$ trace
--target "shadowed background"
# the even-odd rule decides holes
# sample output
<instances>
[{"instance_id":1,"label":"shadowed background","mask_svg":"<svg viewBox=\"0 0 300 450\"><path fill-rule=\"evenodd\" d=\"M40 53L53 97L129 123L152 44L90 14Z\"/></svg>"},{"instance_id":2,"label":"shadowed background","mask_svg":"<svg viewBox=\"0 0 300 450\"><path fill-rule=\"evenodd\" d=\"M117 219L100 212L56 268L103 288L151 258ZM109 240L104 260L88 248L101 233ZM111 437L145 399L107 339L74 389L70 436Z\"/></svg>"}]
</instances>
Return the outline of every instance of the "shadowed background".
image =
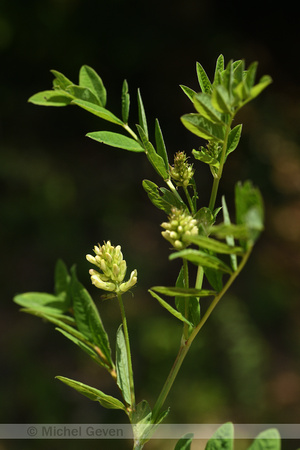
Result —
<instances>
[{"instance_id":1,"label":"shadowed background","mask_svg":"<svg viewBox=\"0 0 300 450\"><path fill-rule=\"evenodd\" d=\"M284 10L267 1L262 11L236 2L223 3L191 0L167 2L72 0L14 0L1 0L0 5L0 137L1 291L0 340L1 346L0 399L2 423L122 423L126 418L120 413L103 409L55 380L55 375L62 375L88 383L111 395L115 392L110 379L49 324L20 313L11 298L17 293L32 291L53 292L53 267L59 256L70 266L76 264L79 277L96 300L100 295L90 284L85 254L90 253L95 243L110 239L114 245L121 244L129 269L138 268L139 282L133 296L126 299L138 399L146 398L152 405L172 364L179 344L180 326L146 292L151 285L173 285L179 266L168 262L169 244L161 238L159 225L166 217L149 202L141 184L144 178L159 181L143 155L106 147L86 138L85 133L108 127L101 120L76 107L44 108L28 104L27 99L36 92L52 87L51 68L60 71L77 84L80 65L89 64L100 74L108 90L108 109L120 115L122 81L127 78L131 95L131 125L137 123L136 90L140 87L152 134L155 118L159 117L169 154L184 149L188 154L202 143L181 126L179 117L193 110L178 84L198 89L194 62L199 61L212 78L216 59L223 52L225 60L245 58L247 67L254 59L259 62L258 77L269 73L275 82L245 108L236 119L244 124L241 144L228 160L220 190L232 208L234 182L250 178L262 190L266 209L266 228L245 270L193 345L167 402L171 408L168 423L222 423L229 420L239 423L300 423L300 305L299 301L300 237L300 119L299 62L294 56L299 44L299 32L293 7ZM121 319L116 301L98 302L101 315L112 341ZM211 184L209 169L196 162L196 175L203 206L208 202ZM115 448L123 443L90 441L54 441L57 448ZM54 448L53 441L0 441L0 449ZM297 448L292 442L284 442L284 448ZM163 448L155 440L148 448ZM174 443L165 442L163 449L174 448Z\"/></svg>"}]
</instances>

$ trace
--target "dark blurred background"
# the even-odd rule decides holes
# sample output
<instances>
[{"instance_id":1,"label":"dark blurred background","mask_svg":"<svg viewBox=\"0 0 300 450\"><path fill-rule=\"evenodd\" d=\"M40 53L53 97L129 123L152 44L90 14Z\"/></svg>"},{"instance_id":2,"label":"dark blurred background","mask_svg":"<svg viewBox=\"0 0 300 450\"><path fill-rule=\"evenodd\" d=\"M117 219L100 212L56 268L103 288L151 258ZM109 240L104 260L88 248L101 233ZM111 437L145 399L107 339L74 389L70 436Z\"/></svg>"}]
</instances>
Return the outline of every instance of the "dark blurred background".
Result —
<instances>
[{"instance_id":1,"label":"dark blurred background","mask_svg":"<svg viewBox=\"0 0 300 450\"><path fill-rule=\"evenodd\" d=\"M0 411L2 423L123 423L126 418L120 413L104 409L54 380L55 375L62 375L89 383L107 393L115 392L110 379L49 324L21 313L12 300L14 294L29 291L53 292L53 267L59 256L70 266L75 262L81 281L89 288L88 265L85 258L95 243L110 239L113 244L121 244L129 269L138 268L139 282L133 297L125 299L132 341L138 399L146 398L152 405L176 356L181 327L146 292L151 285L174 284L178 265L168 262L169 246L161 237L159 224L166 218L150 204L141 184L144 178L158 181L143 155L105 147L85 137L86 132L103 129L104 123L79 108L43 108L26 103L31 94L52 87L51 69L59 70L76 83L81 65L88 64L100 74L108 91L108 107L119 116L121 88L124 77L128 80L132 101L131 123L136 124L136 90L140 87L153 134L154 118L159 117L169 154L184 150L189 153L200 145L199 140L184 129L179 119L182 114L192 111L190 103L178 86L184 84L198 90L194 63L199 60L212 78L216 59L221 52L227 60L245 58L247 66L254 60L259 61L258 76L270 74L275 81L261 96L244 108L237 120L244 123L242 139L239 150L230 155L221 188L232 208L234 182L250 178L262 190L266 209L266 228L247 267L193 345L167 402L171 407L168 423L222 423L229 420L238 423L300 423L300 196L300 105L298 45L300 41L296 3L287 2L282 8L269 1L257 3L176 0L172 2L117 0L0 0L0 123L1 305L0 326L1 332ZM0 441L0 449L78 448L130 448L130 444L106 441L16 441ZM118 307L115 301L99 303L100 312L112 341L120 321ZM202 205L207 204L211 183L209 169L197 163L197 181L200 187ZM148 448L174 448L174 442L153 442ZM285 440L283 447L294 449L300 444ZM99 293L91 286L90 291L97 301ZM203 444L195 442L193 449Z\"/></svg>"}]
</instances>

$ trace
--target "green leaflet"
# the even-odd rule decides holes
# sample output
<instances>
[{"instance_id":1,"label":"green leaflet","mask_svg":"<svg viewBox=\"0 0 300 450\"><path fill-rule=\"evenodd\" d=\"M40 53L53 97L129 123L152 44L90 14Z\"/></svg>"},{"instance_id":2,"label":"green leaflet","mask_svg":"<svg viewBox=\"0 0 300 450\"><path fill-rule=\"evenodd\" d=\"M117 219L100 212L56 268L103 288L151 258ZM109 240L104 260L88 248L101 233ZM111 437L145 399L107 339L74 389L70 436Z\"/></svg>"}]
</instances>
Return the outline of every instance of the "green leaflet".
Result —
<instances>
[{"instance_id":1,"label":"green leaflet","mask_svg":"<svg viewBox=\"0 0 300 450\"><path fill-rule=\"evenodd\" d=\"M32 103L36 105L45 106L55 106L60 107L65 106L70 104L73 99L73 97L69 94L65 93L65 91L59 90L46 90L35 94L28 99L28 102Z\"/></svg>"},{"instance_id":2,"label":"green leaflet","mask_svg":"<svg viewBox=\"0 0 300 450\"><path fill-rule=\"evenodd\" d=\"M214 80L213 85L216 85L218 83L217 81L220 73L224 71L224 56L221 54L220 54L217 60L215 70L214 76Z\"/></svg>"},{"instance_id":3,"label":"green leaflet","mask_svg":"<svg viewBox=\"0 0 300 450\"><path fill-rule=\"evenodd\" d=\"M279 433L278 430L274 428L270 428L258 434L258 435L248 449L249 450L280 450L281 448L281 438Z\"/></svg>"},{"instance_id":4,"label":"green leaflet","mask_svg":"<svg viewBox=\"0 0 300 450\"><path fill-rule=\"evenodd\" d=\"M214 123L199 114L191 113L192 114L187 114L181 117L181 120L184 126L190 131L198 136L207 140L223 141L225 136L225 129L223 125Z\"/></svg>"},{"instance_id":5,"label":"green leaflet","mask_svg":"<svg viewBox=\"0 0 300 450\"><path fill-rule=\"evenodd\" d=\"M217 109L220 113L228 114L232 115L231 106L231 100L228 92L225 87L221 85L218 85L213 89L212 94L212 104L216 110Z\"/></svg>"},{"instance_id":6,"label":"green leaflet","mask_svg":"<svg viewBox=\"0 0 300 450\"><path fill-rule=\"evenodd\" d=\"M139 88L138 90L137 98L138 104L138 110L139 124L140 126L143 130L146 138L149 139L147 121L144 106L142 100L141 94Z\"/></svg>"},{"instance_id":7,"label":"green leaflet","mask_svg":"<svg viewBox=\"0 0 300 450\"><path fill-rule=\"evenodd\" d=\"M165 301L157 294L150 289L149 288L149 293L155 298L156 298L163 307L174 316L181 321L186 323L190 326L193 327L193 324L184 317L180 312L175 309Z\"/></svg>"},{"instance_id":8,"label":"green leaflet","mask_svg":"<svg viewBox=\"0 0 300 450\"><path fill-rule=\"evenodd\" d=\"M245 225L249 231L249 236L245 245L245 241L240 243L247 248L253 245L259 236L264 227L264 210L262 197L260 191L252 185L251 181L247 181L243 184L241 183L237 183L235 189L236 221L238 225Z\"/></svg>"},{"instance_id":9,"label":"green leaflet","mask_svg":"<svg viewBox=\"0 0 300 450\"><path fill-rule=\"evenodd\" d=\"M72 271L71 291L73 302L74 314L77 326L79 330L85 337L89 341L95 345L98 346L110 365L113 365L111 357L110 345L109 344L108 337L105 331L98 311L93 301L88 292L78 280L74 268Z\"/></svg>"},{"instance_id":10,"label":"green leaflet","mask_svg":"<svg viewBox=\"0 0 300 450\"><path fill-rule=\"evenodd\" d=\"M193 438L194 435L191 433L187 433L177 442L174 448L174 450L190 450Z\"/></svg>"},{"instance_id":11,"label":"green leaflet","mask_svg":"<svg viewBox=\"0 0 300 450\"><path fill-rule=\"evenodd\" d=\"M94 401L98 401L103 407L110 409L120 409L126 411L125 405L119 400L111 396L105 394L101 391L97 389L80 382L61 376L57 376L56 378L85 396Z\"/></svg>"},{"instance_id":12,"label":"green leaflet","mask_svg":"<svg viewBox=\"0 0 300 450\"><path fill-rule=\"evenodd\" d=\"M199 289L192 288L176 287L155 286L150 289L162 294L169 296L196 297L202 297L211 296L215 295L215 291Z\"/></svg>"},{"instance_id":13,"label":"green leaflet","mask_svg":"<svg viewBox=\"0 0 300 450\"><path fill-rule=\"evenodd\" d=\"M164 160L155 150L153 146L148 139L147 135L144 130L141 126L137 125L137 127L142 143L143 146L148 159L158 174L165 180L169 179L169 174L166 168Z\"/></svg>"},{"instance_id":14,"label":"green leaflet","mask_svg":"<svg viewBox=\"0 0 300 450\"><path fill-rule=\"evenodd\" d=\"M63 74L62 73L55 70L51 70L50 72L54 75L53 85L54 89L56 89L65 90L69 85L73 85L74 83L70 80Z\"/></svg>"},{"instance_id":15,"label":"green leaflet","mask_svg":"<svg viewBox=\"0 0 300 450\"><path fill-rule=\"evenodd\" d=\"M242 126L243 125L239 124L231 130L228 136L228 139L226 153L226 157L237 148L238 145L240 140L242 130Z\"/></svg>"},{"instance_id":16,"label":"green leaflet","mask_svg":"<svg viewBox=\"0 0 300 450\"><path fill-rule=\"evenodd\" d=\"M201 161L214 167L219 168L220 164L220 163L217 158L215 158L204 151L203 150L199 151L195 150L192 150L192 153L195 158L196 159Z\"/></svg>"},{"instance_id":17,"label":"green leaflet","mask_svg":"<svg viewBox=\"0 0 300 450\"><path fill-rule=\"evenodd\" d=\"M159 188L156 184L151 181L147 180L143 180L142 184L144 189L147 193L150 200L156 207L164 211L169 215L173 206L178 208L182 207L182 205L176 196L170 191L164 188Z\"/></svg>"},{"instance_id":18,"label":"green leaflet","mask_svg":"<svg viewBox=\"0 0 300 450\"><path fill-rule=\"evenodd\" d=\"M100 101L98 98L89 88L75 85L71 85L67 87L65 91L70 94L73 98L77 100L81 100L98 106L102 106Z\"/></svg>"},{"instance_id":19,"label":"green leaflet","mask_svg":"<svg viewBox=\"0 0 300 450\"><path fill-rule=\"evenodd\" d=\"M117 383L122 393L124 399L127 404L131 405L131 399L130 382L128 368L128 360L125 340L122 326L121 324L117 331L116 340L116 365L117 379Z\"/></svg>"},{"instance_id":20,"label":"green leaflet","mask_svg":"<svg viewBox=\"0 0 300 450\"><path fill-rule=\"evenodd\" d=\"M34 310L46 313L53 314L60 314L64 312L69 308L65 301L65 296L63 295L58 296L46 293L34 292L29 292L21 294L14 296L14 302L23 307Z\"/></svg>"},{"instance_id":21,"label":"green leaflet","mask_svg":"<svg viewBox=\"0 0 300 450\"><path fill-rule=\"evenodd\" d=\"M80 70L79 75L79 86L89 89L94 95L97 99L100 106L105 107L107 98L106 90L103 84L102 80L95 70L90 67L86 65L83 65Z\"/></svg>"},{"instance_id":22,"label":"green leaflet","mask_svg":"<svg viewBox=\"0 0 300 450\"><path fill-rule=\"evenodd\" d=\"M188 298L188 299L184 296L180 295L181 291L186 289L185 286L184 271L182 266L176 281L176 288L179 295L175 295L175 304L177 309L182 315L186 316L186 306L188 306L188 312L187 317L192 323L195 327L200 321L200 307L199 296L198 298L194 296ZM185 304L188 300L188 305Z\"/></svg>"},{"instance_id":23,"label":"green leaflet","mask_svg":"<svg viewBox=\"0 0 300 450\"><path fill-rule=\"evenodd\" d=\"M212 105L211 100L211 95L203 93L200 93L195 95L193 101L194 99L194 105L196 110L204 117L214 123L225 125L224 118L220 112L215 109Z\"/></svg>"},{"instance_id":24,"label":"green leaflet","mask_svg":"<svg viewBox=\"0 0 300 450\"><path fill-rule=\"evenodd\" d=\"M128 122L130 105L130 97L128 89L128 85L127 80L124 80L122 87L122 94L121 98L122 104L122 119L125 124L129 123Z\"/></svg>"},{"instance_id":25,"label":"green leaflet","mask_svg":"<svg viewBox=\"0 0 300 450\"><path fill-rule=\"evenodd\" d=\"M167 152L162 133L159 123L158 119L156 119L155 124L155 137L157 154L164 160L165 165L167 172L169 169L169 164Z\"/></svg>"},{"instance_id":26,"label":"green leaflet","mask_svg":"<svg viewBox=\"0 0 300 450\"><path fill-rule=\"evenodd\" d=\"M234 430L233 424L231 423L226 423L217 429L217 430L213 435L208 441L206 445L205 450L233 450Z\"/></svg>"},{"instance_id":27,"label":"green leaflet","mask_svg":"<svg viewBox=\"0 0 300 450\"><path fill-rule=\"evenodd\" d=\"M92 139L110 146L124 149L129 151L136 152L144 152L144 148L136 141L133 139L118 133L107 131L99 131L95 132L89 132L86 136Z\"/></svg>"},{"instance_id":28,"label":"green leaflet","mask_svg":"<svg viewBox=\"0 0 300 450\"><path fill-rule=\"evenodd\" d=\"M108 110L98 105L84 100L79 99L76 99L72 100L72 104L74 104L103 119L110 122L123 126L123 122L119 119L112 113Z\"/></svg>"},{"instance_id":29,"label":"green leaflet","mask_svg":"<svg viewBox=\"0 0 300 450\"><path fill-rule=\"evenodd\" d=\"M196 93L195 91L188 87L184 85L180 85L180 86L183 91L192 102L194 101L194 96Z\"/></svg>"},{"instance_id":30,"label":"green leaflet","mask_svg":"<svg viewBox=\"0 0 300 450\"><path fill-rule=\"evenodd\" d=\"M178 252L172 253L169 257L170 261L177 258L182 258L187 260L199 266L212 268L218 270L231 274L232 272L230 268L222 261L218 258L209 254L199 250L189 249L185 249Z\"/></svg>"},{"instance_id":31,"label":"green leaflet","mask_svg":"<svg viewBox=\"0 0 300 450\"><path fill-rule=\"evenodd\" d=\"M183 239L186 243L187 242L193 243L204 249L212 251L216 253L229 254L240 254L244 253L244 250L240 247L234 247L218 241L209 237L198 235L185 235Z\"/></svg>"},{"instance_id":32,"label":"green leaflet","mask_svg":"<svg viewBox=\"0 0 300 450\"><path fill-rule=\"evenodd\" d=\"M202 92L206 93L210 93L212 88L211 83L204 69L200 63L198 61L196 64L196 70L199 84Z\"/></svg>"},{"instance_id":33,"label":"green leaflet","mask_svg":"<svg viewBox=\"0 0 300 450\"><path fill-rule=\"evenodd\" d=\"M223 197L222 195L222 207L224 223L226 225L231 225L230 217L227 206L224 195ZM232 268L235 272L237 269L237 257L234 253L230 255ZM235 242L233 236L227 235L226 238L227 245L233 248L235 244Z\"/></svg>"}]
</instances>

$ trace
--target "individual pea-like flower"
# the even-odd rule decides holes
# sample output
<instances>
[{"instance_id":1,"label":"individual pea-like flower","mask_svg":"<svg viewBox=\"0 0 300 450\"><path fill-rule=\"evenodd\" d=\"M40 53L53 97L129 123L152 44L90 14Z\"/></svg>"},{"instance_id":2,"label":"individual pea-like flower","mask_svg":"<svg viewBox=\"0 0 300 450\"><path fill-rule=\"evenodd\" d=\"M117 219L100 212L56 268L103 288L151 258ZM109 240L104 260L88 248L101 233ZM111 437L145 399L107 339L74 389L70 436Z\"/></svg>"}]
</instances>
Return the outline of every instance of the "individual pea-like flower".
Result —
<instances>
[{"instance_id":1,"label":"individual pea-like flower","mask_svg":"<svg viewBox=\"0 0 300 450\"><path fill-rule=\"evenodd\" d=\"M162 232L162 236L172 244L175 249L180 250L186 247L187 245L184 241L184 235L197 235L198 231L197 220L192 217L186 210L180 209L173 207L170 214L169 218L169 222L164 222L160 225L166 230Z\"/></svg>"},{"instance_id":2,"label":"individual pea-like flower","mask_svg":"<svg viewBox=\"0 0 300 450\"><path fill-rule=\"evenodd\" d=\"M100 246L100 244L94 246L94 250L95 256L89 255L91 254L86 255L86 259L97 267L101 272L91 268L89 271L92 283L98 288L104 290L116 293L123 293L127 291L137 283L137 269L133 270L128 281L123 282L127 270L127 266L126 262L123 258L120 245L116 246L111 245L111 241L107 241L104 245Z\"/></svg>"},{"instance_id":3,"label":"individual pea-like flower","mask_svg":"<svg viewBox=\"0 0 300 450\"><path fill-rule=\"evenodd\" d=\"M184 151L180 151L175 154L174 159L174 166L170 166L170 172L171 176L178 186L182 186L186 188L189 185L190 181L194 174L193 165L189 164L186 159L188 159Z\"/></svg>"}]
</instances>

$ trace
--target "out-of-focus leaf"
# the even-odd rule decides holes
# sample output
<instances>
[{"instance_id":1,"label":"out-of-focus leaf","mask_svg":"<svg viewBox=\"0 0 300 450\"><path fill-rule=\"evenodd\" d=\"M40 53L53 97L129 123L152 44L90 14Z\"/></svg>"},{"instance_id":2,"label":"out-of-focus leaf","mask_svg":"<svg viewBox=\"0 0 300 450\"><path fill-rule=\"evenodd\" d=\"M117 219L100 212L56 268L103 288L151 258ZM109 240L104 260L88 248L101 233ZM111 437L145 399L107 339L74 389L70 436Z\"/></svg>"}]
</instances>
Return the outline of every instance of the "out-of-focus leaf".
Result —
<instances>
[{"instance_id":1,"label":"out-of-focus leaf","mask_svg":"<svg viewBox=\"0 0 300 450\"><path fill-rule=\"evenodd\" d=\"M124 149L129 151L138 152L144 152L144 148L135 140L133 139L118 133L107 131L100 131L94 132L87 133L87 137L110 146Z\"/></svg>"},{"instance_id":2,"label":"out-of-focus leaf","mask_svg":"<svg viewBox=\"0 0 300 450\"><path fill-rule=\"evenodd\" d=\"M224 224L229 225L231 225L231 222L230 217L225 198L226 197L222 196L222 208L223 214ZM234 253L230 255L232 268L235 272L237 269L237 257L235 253ZM235 246L235 242L233 236L227 235L226 238L227 245L233 248Z\"/></svg>"},{"instance_id":3,"label":"out-of-focus leaf","mask_svg":"<svg viewBox=\"0 0 300 450\"><path fill-rule=\"evenodd\" d=\"M235 189L236 221L238 225L244 225L248 228L250 235L246 246L254 244L264 227L264 210L262 197L259 189L255 188L249 180L244 183L237 183ZM241 245L245 245L245 243L241 243Z\"/></svg>"},{"instance_id":4,"label":"out-of-focus leaf","mask_svg":"<svg viewBox=\"0 0 300 450\"><path fill-rule=\"evenodd\" d=\"M174 448L174 450L190 450L193 438L194 435L191 433L187 433L177 442Z\"/></svg>"},{"instance_id":5,"label":"out-of-focus leaf","mask_svg":"<svg viewBox=\"0 0 300 450\"><path fill-rule=\"evenodd\" d=\"M281 438L279 433L278 430L274 428L270 428L258 434L258 435L248 449L249 450L280 450L281 448Z\"/></svg>"},{"instance_id":6,"label":"out-of-focus leaf","mask_svg":"<svg viewBox=\"0 0 300 450\"><path fill-rule=\"evenodd\" d=\"M233 450L234 430L233 424L231 423L226 423L217 429L217 430L213 435L208 441L206 445L205 450Z\"/></svg>"}]
</instances>

